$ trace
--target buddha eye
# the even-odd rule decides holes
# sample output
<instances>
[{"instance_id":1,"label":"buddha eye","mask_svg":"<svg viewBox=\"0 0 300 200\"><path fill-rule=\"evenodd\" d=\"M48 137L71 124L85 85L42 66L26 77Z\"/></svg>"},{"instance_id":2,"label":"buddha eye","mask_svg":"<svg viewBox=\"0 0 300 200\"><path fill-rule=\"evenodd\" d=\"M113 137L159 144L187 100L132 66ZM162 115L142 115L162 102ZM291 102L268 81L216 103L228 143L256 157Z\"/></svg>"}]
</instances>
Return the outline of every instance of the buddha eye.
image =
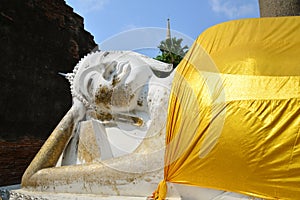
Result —
<instances>
[{"instance_id":1,"label":"buddha eye","mask_svg":"<svg viewBox=\"0 0 300 200\"><path fill-rule=\"evenodd\" d=\"M112 79L114 72L116 71L117 63L118 62L114 61L105 66L105 70L103 74L103 78L108 81Z\"/></svg>"},{"instance_id":2,"label":"buddha eye","mask_svg":"<svg viewBox=\"0 0 300 200\"><path fill-rule=\"evenodd\" d=\"M86 88L87 86L87 90L90 97L93 95L93 89L94 91L93 84L93 79L91 79L93 78L89 79Z\"/></svg>"},{"instance_id":3,"label":"buddha eye","mask_svg":"<svg viewBox=\"0 0 300 200\"><path fill-rule=\"evenodd\" d=\"M95 87L94 89L94 82L97 75L98 74L94 72L90 72L92 73L89 73L83 81L82 94L84 97L85 98L88 100L92 98L94 91Z\"/></svg>"}]
</instances>

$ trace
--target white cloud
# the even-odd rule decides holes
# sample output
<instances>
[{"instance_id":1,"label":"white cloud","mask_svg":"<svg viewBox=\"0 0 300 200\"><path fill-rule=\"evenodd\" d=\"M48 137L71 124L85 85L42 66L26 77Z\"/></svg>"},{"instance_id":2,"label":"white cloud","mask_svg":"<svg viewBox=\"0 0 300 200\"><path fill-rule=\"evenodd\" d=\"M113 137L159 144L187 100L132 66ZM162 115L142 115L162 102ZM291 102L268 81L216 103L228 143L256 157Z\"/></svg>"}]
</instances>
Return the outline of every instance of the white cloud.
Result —
<instances>
[{"instance_id":1,"label":"white cloud","mask_svg":"<svg viewBox=\"0 0 300 200\"><path fill-rule=\"evenodd\" d=\"M213 0L209 0L212 10L216 13L221 15L225 15L227 18L232 19L245 16L251 14L255 13L257 8L256 5L257 4L256 0Z\"/></svg>"}]
</instances>

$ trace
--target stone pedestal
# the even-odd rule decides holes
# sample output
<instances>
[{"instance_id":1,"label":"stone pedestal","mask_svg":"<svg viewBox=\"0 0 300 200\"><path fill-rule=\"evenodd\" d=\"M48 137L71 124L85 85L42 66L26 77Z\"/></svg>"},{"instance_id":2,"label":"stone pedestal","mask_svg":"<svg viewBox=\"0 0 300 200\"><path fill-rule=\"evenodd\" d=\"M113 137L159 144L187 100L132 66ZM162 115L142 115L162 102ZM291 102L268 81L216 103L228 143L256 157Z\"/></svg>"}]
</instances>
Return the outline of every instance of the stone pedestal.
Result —
<instances>
[{"instance_id":1,"label":"stone pedestal","mask_svg":"<svg viewBox=\"0 0 300 200\"><path fill-rule=\"evenodd\" d=\"M32 192L21 189L17 190L14 190L10 192L10 200L20 200L18 199L27 200L75 200L73 199L80 200L145 200L149 199L150 200L152 198L144 197L123 196L106 196L87 194L80 194L60 193L40 192ZM181 200L181 197L177 196L179 197L172 197L166 199L168 200Z\"/></svg>"}]
</instances>

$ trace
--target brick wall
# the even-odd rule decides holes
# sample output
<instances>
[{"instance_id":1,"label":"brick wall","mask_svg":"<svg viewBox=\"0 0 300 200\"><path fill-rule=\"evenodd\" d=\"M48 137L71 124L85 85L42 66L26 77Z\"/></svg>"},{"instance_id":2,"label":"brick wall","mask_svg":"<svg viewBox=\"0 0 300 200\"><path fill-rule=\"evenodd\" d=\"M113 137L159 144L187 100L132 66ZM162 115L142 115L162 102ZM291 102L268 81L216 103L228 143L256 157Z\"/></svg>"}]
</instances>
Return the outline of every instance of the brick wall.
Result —
<instances>
[{"instance_id":1,"label":"brick wall","mask_svg":"<svg viewBox=\"0 0 300 200\"><path fill-rule=\"evenodd\" d=\"M57 73L60 72L71 72L79 59L95 48L96 44L91 34L84 29L83 18L74 12L72 8L66 4L65 0L1 0L0 7L0 61L1 65L0 82L1 82L0 93L0 186L20 183L22 175L25 170L43 143L43 139L47 138L52 131L71 106L71 96L68 81Z\"/></svg>"},{"instance_id":2,"label":"brick wall","mask_svg":"<svg viewBox=\"0 0 300 200\"><path fill-rule=\"evenodd\" d=\"M72 8L66 4L65 0L1 0L0 7L0 61L1 65L0 82L1 82L0 93L0 186L14 184L19 184L23 173L46 139L71 106L72 102L69 83L66 79L58 74L58 72L71 72L79 59L95 48L96 44L92 35L84 29L83 18L74 12Z\"/></svg>"},{"instance_id":3,"label":"brick wall","mask_svg":"<svg viewBox=\"0 0 300 200\"><path fill-rule=\"evenodd\" d=\"M0 174L0 186L16 184L20 183L23 174L29 164L41 147L43 145L44 141L40 139L30 138L25 138L17 141L0 141L0 163L1 167Z\"/></svg>"},{"instance_id":4,"label":"brick wall","mask_svg":"<svg viewBox=\"0 0 300 200\"><path fill-rule=\"evenodd\" d=\"M0 80L1 84L0 91L0 139L9 140L17 140L17 138L25 136L36 138L47 138L49 134L55 127L71 106L72 102L69 83L66 79L58 74L60 72L66 73L72 71L79 59L94 49L96 45L91 34L84 30L83 18L73 12L73 9L66 4L64 0L1 0L0 7L0 61L1 67Z\"/></svg>"}]
</instances>

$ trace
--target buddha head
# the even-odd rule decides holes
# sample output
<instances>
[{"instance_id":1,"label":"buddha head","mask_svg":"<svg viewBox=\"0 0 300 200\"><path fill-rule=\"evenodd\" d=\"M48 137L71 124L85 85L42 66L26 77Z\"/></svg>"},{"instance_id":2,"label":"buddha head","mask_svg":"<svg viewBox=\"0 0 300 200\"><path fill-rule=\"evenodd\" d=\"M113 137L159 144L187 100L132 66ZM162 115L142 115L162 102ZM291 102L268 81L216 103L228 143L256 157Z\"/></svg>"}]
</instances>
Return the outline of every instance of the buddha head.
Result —
<instances>
[{"instance_id":1,"label":"buddha head","mask_svg":"<svg viewBox=\"0 0 300 200\"><path fill-rule=\"evenodd\" d=\"M172 68L172 65L163 63L134 52L128 51L122 51L104 52L100 51L92 54L85 57L77 64L72 73L67 74L67 77L71 84L71 88L72 96L82 102L87 109L89 117L96 118L101 121L109 121L113 119L113 115L116 114L126 113L138 108L143 110L141 103L145 97L146 93L145 88L147 88L151 78L156 77L155 72L171 72Z\"/></svg>"}]
</instances>

